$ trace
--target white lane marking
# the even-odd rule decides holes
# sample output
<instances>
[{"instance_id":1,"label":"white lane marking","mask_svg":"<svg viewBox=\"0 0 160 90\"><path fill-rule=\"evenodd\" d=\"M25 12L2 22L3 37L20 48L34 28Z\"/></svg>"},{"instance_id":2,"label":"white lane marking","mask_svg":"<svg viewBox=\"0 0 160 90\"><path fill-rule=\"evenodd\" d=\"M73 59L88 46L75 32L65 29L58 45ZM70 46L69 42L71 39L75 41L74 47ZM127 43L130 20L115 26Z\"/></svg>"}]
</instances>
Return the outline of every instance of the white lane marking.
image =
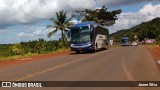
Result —
<instances>
[{"instance_id":1,"label":"white lane marking","mask_svg":"<svg viewBox=\"0 0 160 90\"><path fill-rule=\"evenodd\" d=\"M157 63L160 64L160 60L157 60Z\"/></svg>"},{"instance_id":2,"label":"white lane marking","mask_svg":"<svg viewBox=\"0 0 160 90\"><path fill-rule=\"evenodd\" d=\"M126 66L124 60L125 62L125 54L124 54L121 59L122 60L121 64L124 71L128 79L128 80L133 81L135 80L131 73L129 71L127 67Z\"/></svg>"}]
</instances>

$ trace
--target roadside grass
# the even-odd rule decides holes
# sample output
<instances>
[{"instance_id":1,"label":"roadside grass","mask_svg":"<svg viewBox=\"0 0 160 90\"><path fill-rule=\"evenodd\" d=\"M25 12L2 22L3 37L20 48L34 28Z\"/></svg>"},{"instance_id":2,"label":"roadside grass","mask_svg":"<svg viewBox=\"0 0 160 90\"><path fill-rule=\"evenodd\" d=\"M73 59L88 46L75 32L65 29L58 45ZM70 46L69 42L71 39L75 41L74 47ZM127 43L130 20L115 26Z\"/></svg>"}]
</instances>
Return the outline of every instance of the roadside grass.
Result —
<instances>
[{"instance_id":1,"label":"roadside grass","mask_svg":"<svg viewBox=\"0 0 160 90\"><path fill-rule=\"evenodd\" d=\"M35 53L29 53L22 55L13 55L15 56L8 55L10 54L6 51L0 51L0 62L10 61L20 59L27 58L35 56L42 55L54 54L63 52L71 50L69 49L71 48L65 49L67 48L61 48L63 49L59 49L54 51L46 52L41 54ZM116 47L121 47L121 45L111 45L113 46L109 46L109 49L118 48Z\"/></svg>"},{"instance_id":2,"label":"roadside grass","mask_svg":"<svg viewBox=\"0 0 160 90\"><path fill-rule=\"evenodd\" d=\"M155 44L147 44L145 45L149 51L151 51L155 48L160 47L159 45Z\"/></svg>"},{"instance_id":3,"label":"roadside grass","mask_svg":"<svg viewBox=\"0 0 160 90\"><path fill-rule=\"evenodd\" d=\"M59 49L55 51L42 53L43 54L34 53L30 53L22 55L8 56L5 55L5 56L0 55L0 62L8 61L12 61L13 60L26 58L34 56L42 55L53 54L60 53L65 51L69 51L71 49L66 49L62 48L64 49ZM4 52L0 52L0 54L2 53Z\"/></svg>"}]
</instances>

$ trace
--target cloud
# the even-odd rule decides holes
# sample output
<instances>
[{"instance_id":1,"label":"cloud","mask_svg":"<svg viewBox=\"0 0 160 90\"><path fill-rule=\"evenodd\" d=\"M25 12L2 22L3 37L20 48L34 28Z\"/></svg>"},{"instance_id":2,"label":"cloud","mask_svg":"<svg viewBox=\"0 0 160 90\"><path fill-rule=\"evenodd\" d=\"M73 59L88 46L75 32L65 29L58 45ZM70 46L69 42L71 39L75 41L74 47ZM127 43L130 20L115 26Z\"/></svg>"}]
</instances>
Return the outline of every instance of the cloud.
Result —
<instances>
[{"instance_id":1,"label":"cloud","mask_svg":"<svg viewBox=\"0 0 160 90\"><path fill-rule=\"evenodd\" d=\"M45 36L43 35L47 36L47 33L50 31L47 31L47 32L42 29L38 29L33 32L28 32L30 33L24 32L20 32L15 35L19 38L33 37ZM35 28L34 26L33 28Z\"/></svg>"},{"instance_id":2,"label":"cloud","mask_svg":"<svg viewBox=\"0 0 160 90\"><path fill-rule=\"evenodd\" d=\"M25 33L23 32L21 32L17 34L17 37L24 37L25 35Z\"/></svg>"},{"instance_id":3,"label":"cloud","mask_svg":"<svg viewBox=\"0 0 160 90\"><path fill-rule=\"evenodd\" d=\"M32 24L44 19L48 19L54 16L56 11L63 10L65 10L70 11L74 9L78 9L82 8L82 2L83 4L83 8L92 8L96 5L94 0L87 0L87 3L86 0L69 0L71 1L63 0L0 0L0 28L5 28L9 26L20 24Z\"/></svg>"},{"instance_id":4,"label":"cloud","mask_svg":"<svg viewBox=\"0 0 160 90\"><path fill-rule=\"evenodd\" d=\"M115 0L117 1L109 0L97 0L99 5L106 5L108 7L118 7L124 5L130 5L141 2L148 1L146 0Z\"/></svg>"},{"instance_id":5,"label":"cloud","mask_svg":"<svg viewBox=\"0 0 160 90\"><path fill-rule=\"evenodd\" d=\"M31 34L28 34L24 32L19 32L21 33L17 33L16 36L20 38L33 37L35 35Z\"/></svg>"},{"instance_id":6,"label":"cloud","mask_svg":"<svg viewBox=\"0 0 160 90\"><path fill-rule=\"evenodd\" d=\"M132 12L127 13L123 13L119 15L119 18L116 22L116 24L110 27L109 26L110 32L111 33L116 32L118 30L124 29L128 29L143 22L145 22L153 19L157 17L160 17L160 11L159 13L160 8L160 4L158 5L153 5L150 3L146 5L141 9L137 12L132 13Z\"/></svg>"},{"instance_id":7,"label":"cloud","mask_svg":"<svg viewBox=\"0 0 160 90\"><path fill-rule=\"evenodd\" d=\"M71 12L72 10L79 9L94 9L98 6L96 5L105 5L108 7L113 7L117 6L135 4L140 2L149 1L154 1L152 0L120 0L116 1L110 0L68 0L70 1L66 0L0 0L0 28L5 28L9 26L20 24L31 24L39 22L39 21L44 19L48 19L54 16L56 11L63 10L65 10Z\"/></svg>"},{"instance_id":8,"label":"cloud","mask_svg":"<svg viewBox=\"0 0 160 90\"><path fill-rule=\"evenodd\" d=\"M61 36L61 31L56 32L53 36L52 34L52 37L48 38L47 35L51 30L52 32L52 29L47 29L44 27L33 27L29 29L34 29L32 30L36 29L36 30L32 32L27 32L29 33L25 32L20 32L16 34L16 38L21 41L38 40L36 39L42 38L46 40L47 40L59 39Z\"/></svg>"},{"instance_id":9,"label":"cloud","mask_svg":"<svg viewBox=\"0 0 160 90\"><path fill-rule=\"evenodd\" d=\"M49 18L50 17L54 14L54 12L57 8L57 4L56 0L52 1L53 0L0 0L0 27L3 28L4 28L11 25L24 24L31 24L43 19Z\"/></svg>"},{"instance_id":10,"label":"cloud","mask_svg":"<svg viewBox=\"0 0 160 90\"><path fill-rule=\"evenodd\" d=\"M37 30L32 34L37 35L43 35L43 31L41 30Z\"/></svg>"},{"instance_id":11,"label":"cloud","mask_svg":"<svg viewBox=\"0 0 160 90\"><path fill-rule=\"evenodd\" d=\"M12 26L12 30L8 28L6 29L8 30L0 30L0 44L12 44L22 42L22 41L25 42L36 40L40 39L41 38L42 38L48 41L51 40L58 40L61 36L61 32L59 31L53 35L49 38L48 39L47 35L51 30L55 30L53 29L46 29L46 25L42 24L44 23L38 23L40 24L32 25L23 25L21 28L19 25L18 28L14 28L18 26L13 27Z\"/></svg>"},{"instance_id":12,"label":"cloud","mask_svg":"<svg viewBox=\"0 0 160 90\"><path fill-rule=\"evenodd\" d=\"M160 0L115 0L117 1L111 0L97 0L99 6L100 4L100 6L104 5L108 7L115 7L124 6L125 4L125 6L129 5L138 4L144 2L149 2L156 1L160 1Z\"/></svg>"}]
</instances>

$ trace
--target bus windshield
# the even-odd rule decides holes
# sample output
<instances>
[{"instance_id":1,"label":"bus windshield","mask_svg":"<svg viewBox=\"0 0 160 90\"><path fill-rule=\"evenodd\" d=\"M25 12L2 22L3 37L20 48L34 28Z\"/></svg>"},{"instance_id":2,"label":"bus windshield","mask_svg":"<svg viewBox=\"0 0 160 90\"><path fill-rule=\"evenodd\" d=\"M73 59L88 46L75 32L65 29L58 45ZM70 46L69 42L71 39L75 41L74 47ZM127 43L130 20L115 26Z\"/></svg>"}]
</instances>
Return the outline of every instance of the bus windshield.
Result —
<instances>
[{"instance_id":1,"label":"bus windshield","mask_svg":"<svg viewBox=\"0 0 160 90\"><path fill-rule=\"evenodd\" d=\"M70 42L73 43L82 43L89 42L91 40L90 35L90 30L88 26L85 26L81 27L76 27L71 29L71 38Z\"/></svg>"},{"instance_id":2,"label":"bus windshield","mask_svg":"<svg viewBox=\"0 0 160 90\"><path fill-rule=\"evenodd\" d=\"M128 39L122 39L122 43L124 43L128 42Z\"/></svg>"},{"instance_id":3,"label":"bus windshield","mask_svg":"<svg viewBox=\"0 0 160 90\"><path fill-rule=\"evenodd\" d=\"M130 42L129 43L129 38L127 37L123 37L122 40L122 46L129 46Z\"/></svg>"}]
</instances>

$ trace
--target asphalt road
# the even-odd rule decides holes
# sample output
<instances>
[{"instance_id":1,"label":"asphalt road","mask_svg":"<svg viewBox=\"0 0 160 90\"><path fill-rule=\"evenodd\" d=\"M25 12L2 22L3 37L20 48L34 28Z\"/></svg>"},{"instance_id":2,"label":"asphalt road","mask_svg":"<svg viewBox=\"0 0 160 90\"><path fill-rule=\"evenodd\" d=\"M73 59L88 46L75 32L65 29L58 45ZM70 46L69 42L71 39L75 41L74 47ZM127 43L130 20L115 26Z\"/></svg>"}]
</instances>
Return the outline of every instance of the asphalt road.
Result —
<instances>
[{"instance_id":1,"label":"asphalt road","mask_svg":"<svg viewBox=\"0 0 160 90\"><path fill-rule=\"evenodd\" d=\"M53 58L49 58L44 60L38 60L11 66L5 67L0 68L0 81L160 81L160 72L150 53L144 46L140 46L136 47L132 46L134 47L122 47L109 50L100 51L95 53L94 53L73 54L61 56ZM85 88L83 87L83 90L118 90L116 89L125 90L160 90L160 88L156 87L157 88L146 88L128 87L118 88L111 87L107 88L103 87L104 88L96 87L97 88L89 87ZM63 90L81 90L82 88L77 88L73 87L69 88L62 87L60 88L42 88L40 89ZM7 89L3 88L3 90Z\"/></svg>"}]
</instances>

